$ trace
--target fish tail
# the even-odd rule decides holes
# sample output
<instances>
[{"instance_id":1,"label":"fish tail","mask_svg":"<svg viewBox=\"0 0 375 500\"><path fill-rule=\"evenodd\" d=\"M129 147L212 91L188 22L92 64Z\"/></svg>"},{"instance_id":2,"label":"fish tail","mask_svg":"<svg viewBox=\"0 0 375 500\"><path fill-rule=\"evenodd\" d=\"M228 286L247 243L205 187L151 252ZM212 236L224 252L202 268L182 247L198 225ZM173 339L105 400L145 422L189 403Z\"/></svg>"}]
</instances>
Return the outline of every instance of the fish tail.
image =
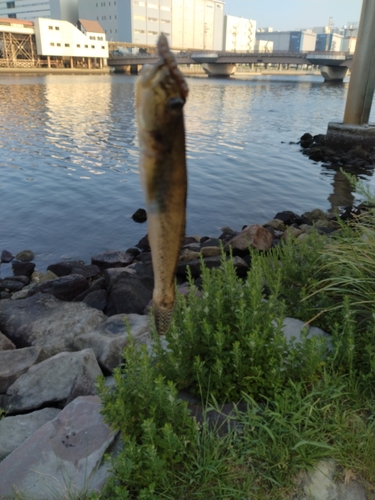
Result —
<instances>
[{"instance_id":1,"label":"fish tail","mask_svg":"<svg viewBox=\"0 0 375 500\"><path fill-rule=\"evenodd\" d=\"M169 329L172 320L174 307L173 304L168 306L160 305L162 304L153 303L153 311L156 329L160 336L165 335Z\"/></svg>"}]
</instances>

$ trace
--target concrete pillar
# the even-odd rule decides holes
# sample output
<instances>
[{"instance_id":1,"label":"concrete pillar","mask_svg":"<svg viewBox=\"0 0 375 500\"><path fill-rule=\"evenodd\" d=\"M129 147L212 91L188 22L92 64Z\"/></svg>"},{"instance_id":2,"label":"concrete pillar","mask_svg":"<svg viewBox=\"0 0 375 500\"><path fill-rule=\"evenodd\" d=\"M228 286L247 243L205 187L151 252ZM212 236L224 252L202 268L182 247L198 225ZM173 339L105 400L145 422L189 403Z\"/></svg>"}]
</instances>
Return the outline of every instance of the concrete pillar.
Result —
<instances>
[{"instance_id":1,"label":"concrete pillar","mask_svg":"<svg viewBox=\"0 0 375 500\"><path fill-rule=\"evenodd\" d=\"M73 57L70 57L70 68L73 68L74 66L73 61Z\"/></svg>"},{"instance_id":2,"label":"concrete pillar","mask_svg":"<svg viewBox=\"0 0 375 500\"><path fill-rule=\"evenodd\" d=\"M321 73L325 81L338 82L342 82L345 77L347 73L348 69L347 67L335 66L326 66L321 65L320 68Z\"/></svg>"},{"instance_id":3,"label":"concrete pillar","mask_svg":"<svg viewBox=\"0 0 375 500\"><path fill-rule=\"evenodd\" d=\"M89 56L88 61L88 69L91 69L91 59Z\"/></svg>"},{"instance_id":4,"label":"concrete pillar","mask_svg":"<svg viewBox=\"0 0 375 500\"><path fill-rule=\"evenodd\" d=\"M99 63L100 69L103 69L103 58L99 58Z\"/></svg>"},{"instance_id":5,"label":"concrete pillar","mask_svg":"<svg viewBox=\"0 0 375 500\"><path fill-rule=\"evenodd\" d=\"M47 56L47 67L50 68L51 68L51 63L50 56Z\"/></svg>"},{"instance_id":6,"label":"concrete pillar","mask_svg":"<svg viewBox=\"0 0 375 500\"><path fill-rule=\"evenodd\" d=\"M363 0L362 8L354 57L353 61L344 117L344 124L364 125L368 123L375 87L375 4L374 0Z\"/></svg>"},{"instance_id":7,"label":"concrete pillar","mask_svg":"<svg viewBox=\"0 0 375 500\"><path fill-rule=\"evenodd\" d=\"M236 68L236 64L228 63L205 63L201 65L203 69L208 75L209 76L224 77L228 77L233 74L234 74Z\"/></svg>"}]
</instances>

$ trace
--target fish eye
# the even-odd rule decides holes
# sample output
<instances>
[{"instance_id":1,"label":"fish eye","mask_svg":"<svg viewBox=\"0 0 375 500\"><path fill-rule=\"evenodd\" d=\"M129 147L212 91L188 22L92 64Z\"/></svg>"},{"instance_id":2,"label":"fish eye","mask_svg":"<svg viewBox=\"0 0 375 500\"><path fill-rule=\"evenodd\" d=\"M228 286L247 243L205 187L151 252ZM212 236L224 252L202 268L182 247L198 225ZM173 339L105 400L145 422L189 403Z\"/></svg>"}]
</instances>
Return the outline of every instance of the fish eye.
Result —
<instances>
[{"instance_id":1,"label":"fish eye","mask_svg":"<svg viewBox=\"0 0 375 500\"><path fill-rule=\"evenodd\" d=\"M181 110L185 102L186 101L182 98L178 97L173 97L168 100L168 106L170 109L178 111Z\"/></svg>"}]
</instances>

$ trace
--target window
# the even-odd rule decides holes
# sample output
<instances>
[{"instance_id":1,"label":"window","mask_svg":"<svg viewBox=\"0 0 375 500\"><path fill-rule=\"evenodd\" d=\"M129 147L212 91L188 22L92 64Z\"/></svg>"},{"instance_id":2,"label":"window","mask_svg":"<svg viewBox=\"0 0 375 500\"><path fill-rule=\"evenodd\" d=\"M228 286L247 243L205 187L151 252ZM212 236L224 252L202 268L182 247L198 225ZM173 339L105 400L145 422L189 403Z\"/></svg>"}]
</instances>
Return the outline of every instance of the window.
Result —
<instances>
[{"instance_id":1,"label":"window","mask_svg":"<svg viewBox=\"0 0 375 500\"><path fill-rule=\"evenodd\" d=\"M15 1L9 1L5 3L7 4L6 5L8 9L13 8L15 8Z\"/></svg>"},{"instance_id":2,"label":"window","mask_svg":"<svg viewBox=\"0 0 375 500\"><path fill-rule=\"evenodd\" d=\"M14 18L12 19L16 18L17 18L17 17L16 13L11 13L13 14L8 14L8 18Z\"/></svg>"},{"instance_id":3,"label":"window","mask_svg":"<svg viewBox=\"0 0 375 500\"><path fill-rule=\"evenodd\" d=\"M85 45L85 48L88 48L88 45Z\"/></svg>"},{"instance_id":4,"label":"window","mask_svg":"<svg viewBox=\"0 0 375 500\"><path fill-rule=\"evenodd\" d=\"M55 26L55 30L59 30L60 28L57 26Z\"/></svg>"},{"instance_id":5,"label":"window","mask_svg":"<svg viewBox=\"0 0 375 500\"><path fill-rule=\"evenodd\" d=\"M169 20L161 19L160 21L164 23L169 23L170 25L171 21Z\"/></svg>"},{"instance_id":6,"label":"window","mask_svg":"<svg viewBox=\"0 0 375 500\"><path fill-rule=\"evenodd\" d=\"M97 39L97 40L102 41L103 41L103 37L102 36L98 36Z\"/></svg>"},{"instance_id":7,"label":"window","mask_svg":"<svg viewBox=\"0 0 375 500\"><path fill-rule=\"evenodd\" d=\"M97 38L94 36L90 36L89 38L90 40L94 40Z\"/></svg>"},{"instance_id":8,"label":"window","mask_svg":"<svg viewBox=\"0 0 375 500\"><path fill-rule=\"evenodd\" d=\"M134 32L136 34L144 34L145 32L146 31L142 30L135 29Z\"/></svg>"},{"instance_id":9,"label":"window","mask_svg":"<svg viewBox=\"0 0 375 500\"><path fill-rule=\"evenodd\" d=\"M94 49L95 49L95 45L91 45L91 48Z\"/></svg>"},{"instance_id":10,"label":"window","mask_svg":"<svg viewBox=\"0 0 375 500\"><path fill-rule=\"evenodd\" d=\"M53 30L53 26L48 26L49 31L50 30Z\"/></svg>"},{"instance_id":11,"label":"window","mask_svg":"<svg viewBox=\"0 0 375 500\"><path fill-rule=\"evenodd\" d=\"M59 43L55 44L59 47L61 47L61 43Z\"/></svg>"},{"instance_id":12,"label":"window","mask_svg":"<svg viewBox=\"0 0 375 500\"><path fill-rule=\"evenodd\" d=\"M77 44L77 48L80 48L82 46L79 44Z\"/></svg>"},{"instance_id":13,"label":"window","mask_svg":"<svg viewBox=\"0 0 375 500\"><path fill-rule=\"evenodd\" d=\"M50 42L50 46L55 46L55 43L54 42Z\"/></svg>"},{"instance_id":14,"label":"window","mask_svg":"<svg viewBox=\"0 0 375 500\"><path fill-rule=\"evenodd\" d=\"M69 43L65 43L65 47L70 47L70 44Z\"/></svg>"},{"instance_id":15,"label":"window","mask_svg":"<svg viewBox=\"0 0 375 500\"><path fill-rule=\"evenodd\" d=\"M100 48L104 50L105 48L105 46L100 46L102 47Z\"/></svg>"},{"instance_id":16,"label":"window","mask_svg":"<svg viewBox=\"0 0 375 500\"><path fill-rule=\"evenodd\" d=\"M148 17L148 21L157 22L158 22L158 18Z\"/></svg>"}]
</instances>

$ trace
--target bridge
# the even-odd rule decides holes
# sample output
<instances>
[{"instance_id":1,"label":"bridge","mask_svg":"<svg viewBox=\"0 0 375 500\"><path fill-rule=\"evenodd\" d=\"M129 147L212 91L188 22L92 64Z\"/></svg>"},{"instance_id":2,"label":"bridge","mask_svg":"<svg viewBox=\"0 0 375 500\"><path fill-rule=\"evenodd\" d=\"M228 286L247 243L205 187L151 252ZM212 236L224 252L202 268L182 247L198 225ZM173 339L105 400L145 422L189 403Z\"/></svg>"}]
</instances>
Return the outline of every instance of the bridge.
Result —
<instances>
[{"instance_id":1,"label":"bridge","mask_svg":"<svg viewBox=\"0 0 375 500\"><path fill-rule=\"evenodd\" d=\"M319 66L325 81L342 81L346 75L348 70L351 66L353 54L342 52L286 52L282 51L266 52L245 52L205 51L199 52L187 51L174 52L179 65L192 64L202 64L203 68L207 74L214 76L229 76L234 73L237 64L263 64L267 68L268 65L287 65L300 66L304 65L311 66ZM144 49L136 54L126 53L121 50L110 50L108 65L112 67L117 71L121 72L127 67L131 67L133 73L138 73L138 67L147 64L152 64L158 59L158 55L146 49Z\"/></svg>"}]
</instances>

